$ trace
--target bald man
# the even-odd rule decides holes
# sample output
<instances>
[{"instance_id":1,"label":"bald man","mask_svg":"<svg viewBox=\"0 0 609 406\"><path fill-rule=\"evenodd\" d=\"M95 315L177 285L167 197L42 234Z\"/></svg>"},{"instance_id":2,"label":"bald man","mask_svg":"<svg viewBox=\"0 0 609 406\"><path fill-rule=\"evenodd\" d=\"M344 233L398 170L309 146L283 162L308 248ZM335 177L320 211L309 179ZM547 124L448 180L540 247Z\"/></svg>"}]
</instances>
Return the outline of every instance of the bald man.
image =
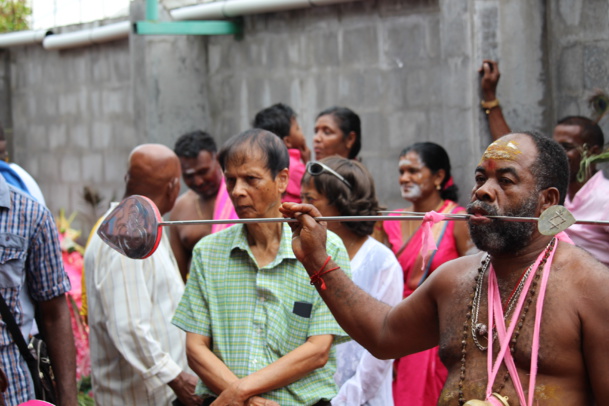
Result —
<instances>
[{"instance_id":1,"label":"bald man","mask_svg":"<svg viewBox=\"0 0 609 406\"><path fill-rule=\"evenodd\" d=\"M127 258L107 246L95 232L85 252L86 285L88 293L92 382L95 401L98 406L111 405L168 405L172 404L198 405L202 400L194 395L197 378L188 371L185 350L185 334L170 322L184 289L184 285L167 237L163 236L155 253L143 260ZM159 144L145 144L134 148L129 157L124 197L141 194L152 200L163 215L171 210L179 193L180 162L174 152L167 147ZM112 203L111 210L119 203Z\"/></svg>"}]
</instances>

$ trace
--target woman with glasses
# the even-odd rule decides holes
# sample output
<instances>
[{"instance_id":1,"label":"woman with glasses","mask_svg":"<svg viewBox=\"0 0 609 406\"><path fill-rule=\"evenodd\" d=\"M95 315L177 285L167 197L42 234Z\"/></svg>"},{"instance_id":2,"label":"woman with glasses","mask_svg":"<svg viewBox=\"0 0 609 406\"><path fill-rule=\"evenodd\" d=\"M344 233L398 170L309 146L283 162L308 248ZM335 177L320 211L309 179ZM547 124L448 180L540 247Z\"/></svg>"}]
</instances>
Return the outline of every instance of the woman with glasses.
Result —
<instances>
[{"instance_id":1,"label":"woman with glasses","mask_svg":"<svg viewBox=\"0 0 609 406\"><path fill-rule=\"evenodd\" d=\"M331 107L319 113L316 120L315 127L315 134L313 140L315 158L318 160L335 155L350 159L355 159L361 148L361 124L359 116L347 107Z\"/></svg>"},{"instance_id":2,"label":"woman with glasses","mask_svg":"<svg viewBox=\"0 0 609 406\"><path fill-rule=\"evenodd\" d=\"M338 157L330 157L317 162L308 162L302 181L301 195L303 203L313 204L320 212L322 216L362 216L378 214L379 206L372 177L363 165L356 161ZM395 305L401 300L402 286L402 276L401 269L395 257L387 247L370 237L374 227L374 221L368 222L328 222L328 228L341 237L350 257L353 280L357 285L377 299L391 305ZM392 360L378 360L356 342L353 341L336 346L337 368L335 380L340 389L338 395L331 401L332 405L348 405L393 406L391 382L392 378Z\"/></svg>"},{"instance_id":3,"label":"woman with glasses","mask_svg":"<svg viewBox=\"0 0 609 406\"><path fill-rule=\"evenodd\" d=\"M411 145L401 152L398 162L400 186L402 197L411 204L405 211L414 212L465 213L465 209L457 204L457 188L452 182L450 161L447 152L439 145L428 141ZM445 262L463 255L473 248L466 222L442 221L432 226L432 232L438 248L423 266L420 254L422 239L421 221L385 221L383 227L385 240L395 254L403 270L403 298L407 297L415 291L436 268ZM403 405L431 406L436 404L448 372L441 362L438 355L438 346L429 350L407 356L395 361L394 400L396 406Z\"/></svg>"}]
</instances>

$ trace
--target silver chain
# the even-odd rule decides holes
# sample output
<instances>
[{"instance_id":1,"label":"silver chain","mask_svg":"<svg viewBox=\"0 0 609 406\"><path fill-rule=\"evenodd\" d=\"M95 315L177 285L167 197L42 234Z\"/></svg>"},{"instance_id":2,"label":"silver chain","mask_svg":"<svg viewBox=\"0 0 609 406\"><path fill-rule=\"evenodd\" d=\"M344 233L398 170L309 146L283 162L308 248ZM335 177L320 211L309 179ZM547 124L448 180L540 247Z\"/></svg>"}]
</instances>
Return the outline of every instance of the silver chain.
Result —
<instances>
[{"instance_id":1,"label":"silver chain","mask_svg":"<svg viewBox=\"0 0 609 406\"><path fill-rule=\"evenodd\" d=\"M477 333L479 314L481 296L483 281L490 262L490 256L487 254L479 273L479 277L476 286L473 303L473 315L471 325L472 338L477 348L481 351L486 351L488 347L483 346L478 340L478 333ZM504 314L504 320L506 320L513 309L515 304L517 301L529 276L534 264L531 264L520 281L513 295L510 299L507 310ZM495 330L492 334L492 340L495 340L497 335ZM491 333L490 331L487 331L487 341Z\"/></svg>"}]
</instances>

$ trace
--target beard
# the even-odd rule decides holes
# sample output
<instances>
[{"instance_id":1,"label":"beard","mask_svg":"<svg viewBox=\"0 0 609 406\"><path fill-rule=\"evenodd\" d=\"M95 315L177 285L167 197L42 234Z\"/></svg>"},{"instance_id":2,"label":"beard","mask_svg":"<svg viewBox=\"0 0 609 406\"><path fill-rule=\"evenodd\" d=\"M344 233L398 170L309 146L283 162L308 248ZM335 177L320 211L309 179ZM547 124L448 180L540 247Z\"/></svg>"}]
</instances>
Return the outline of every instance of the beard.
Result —
<instances>
[{"instance_id":1,"label":"beard","mask_svg":"<svg viewBox=\"0 0 609 406\"><path fill-rule=\"evenodd\" d=\"M529 245L533 233L538 223L526 222L511 222L498 219L493 219L489 224L476 224L468 223L471 238L478 249L485 251L492 255L517 253ZM536 213L537 203L537 194L535 193L518 207L506 209L500 211L490 204L480 201L471 202L466 209L471 214L472 209L481 209L485 211L487 215L515 216L520 217L534 217Z\"/></svg>"}]
</instances>

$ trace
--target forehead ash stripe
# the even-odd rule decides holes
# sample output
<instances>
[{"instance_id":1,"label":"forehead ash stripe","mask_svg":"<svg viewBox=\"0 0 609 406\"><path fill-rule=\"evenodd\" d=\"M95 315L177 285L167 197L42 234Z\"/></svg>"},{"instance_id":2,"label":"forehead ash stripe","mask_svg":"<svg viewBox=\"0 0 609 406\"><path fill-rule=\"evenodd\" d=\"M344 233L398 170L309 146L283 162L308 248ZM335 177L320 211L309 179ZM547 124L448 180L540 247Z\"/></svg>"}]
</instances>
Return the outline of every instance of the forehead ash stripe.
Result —
<instances>
[{"instance_id":1,"label":"forehead ash stripe","mask_svg":"<svg viewBox=\"0 0 609 406\"><path fill-rule=\"evenodd\" d=\"M513 161L523 152L519 149L517 141L509 141L499 140L494 142L487 148L482 157L480 162L487 160L508 160Z\"/></svg>"}]
</instances>

